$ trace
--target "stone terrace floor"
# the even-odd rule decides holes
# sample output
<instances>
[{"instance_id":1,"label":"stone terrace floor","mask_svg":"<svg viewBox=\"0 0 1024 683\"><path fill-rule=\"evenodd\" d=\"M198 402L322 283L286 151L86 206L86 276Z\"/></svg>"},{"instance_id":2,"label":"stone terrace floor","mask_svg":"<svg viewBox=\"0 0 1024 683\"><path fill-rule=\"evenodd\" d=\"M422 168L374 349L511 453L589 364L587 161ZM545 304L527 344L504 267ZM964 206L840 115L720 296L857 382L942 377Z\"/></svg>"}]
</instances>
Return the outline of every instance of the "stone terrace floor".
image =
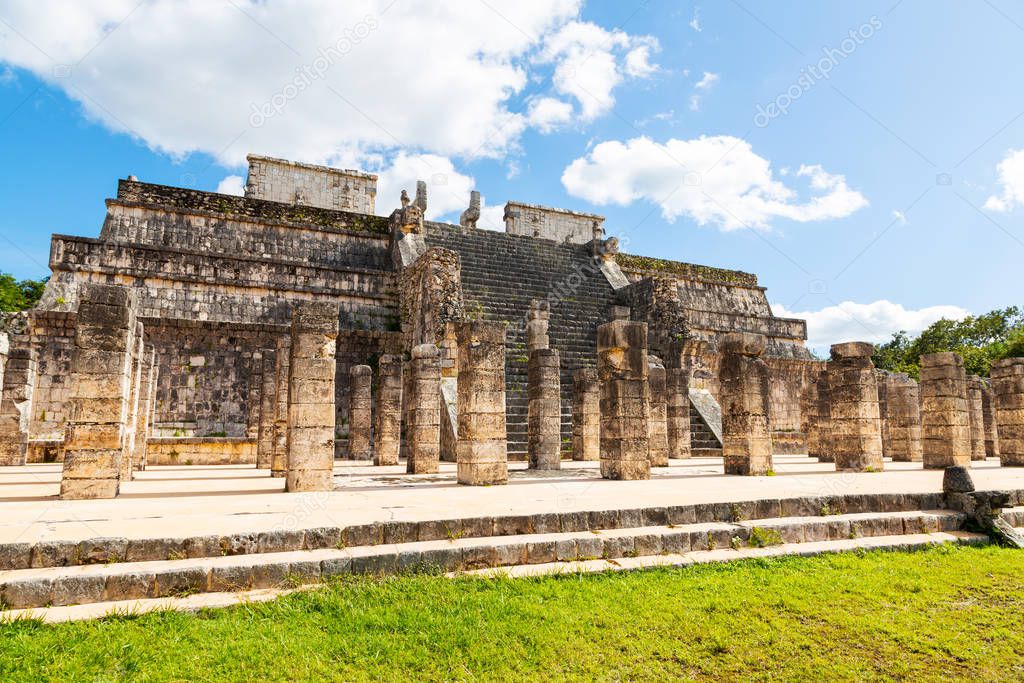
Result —
<instances>
[{"instance_id":1,"label":"stone terrace floor","mask_svg":"<svg viewBox=\"0 0 1024 683\"><path fill-rule=\"evenodd\" d=\"M885 473L836 473L832 465L804 456L775 456L776 477L724 476L721 457L671 461L670 467L653 470L651 481L602 481L596 462L564 462L561 472L527 472L525 463L510 463L510 482L508 486L470 487L455 484L455 464L442 462L440 474L407 476L403 466L374 467L366 463L340 461L335 465L335 492L283 494L284 480L249 466L157 466L138 474L134 481L123 484L119 499L96 501L58 501L61 464L39 464L20 467L0 467L0 543L116 537L138 538L175 537L359 524L388 520L411 521L510 514L617 509L807 496L871 493L916 493L941 491L942 470L923 470L919 463L886 463ZM995 459L974 464L973 476L978 489L1024 489L1024 468L1002 468Z\"/></svg>"}]
</instances>

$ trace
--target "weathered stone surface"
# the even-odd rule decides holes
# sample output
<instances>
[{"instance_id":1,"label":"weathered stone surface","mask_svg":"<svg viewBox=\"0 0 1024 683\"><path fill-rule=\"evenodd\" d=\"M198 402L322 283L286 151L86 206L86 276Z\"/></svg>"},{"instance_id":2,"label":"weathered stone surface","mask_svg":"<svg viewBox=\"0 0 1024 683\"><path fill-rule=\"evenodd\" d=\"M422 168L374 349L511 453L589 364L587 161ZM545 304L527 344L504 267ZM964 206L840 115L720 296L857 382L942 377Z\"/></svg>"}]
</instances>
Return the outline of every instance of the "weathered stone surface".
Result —
<instances>
[{"instance_id":1,"label":"weathered stone surface","mask_svg":"<svg viewBox=\"0 0 1024 683\"><path fill-rule=\"evenodd\" d=\"M995 394L989 381L982 381L982 396L983 418L985 437L985 447L986 457L999 457L1000 451L998 434L996 424Z\"/></svg>"},{"instance_id":2,"label":"weathered stone surface","mask_svg":"<svg viewBox=\"0 0 1024 683\"><path fill-rule=\"evenodd\" d=\"M592 368L580 368L574 375L572 415L572 456L574 460L585 461L598 461L600 457L600 396L597 370Z\"/></svg>"},{"instance_id":3,"label":"weathered stone surface","mask_svg":"<svg viewBox=\"0 0 1024 683\"><path fill-rule=\"evenodd\" d=\"M723 354L720 370L724 467L726 474L753 475L767 475L773 470L772 456L773 452L767 411L769 403L768 367L760 357L767 341L764 336L747 333L732 333L722 336L719 346Z\"/></svg>"},{"instance_id":4,"label":"weathered stone surface","mask_svg":"<svg viewBox=\"0 0 1024 683\"><path fill-rule=\"evenodd\" d=\"M919 390L918 383L904 374L889 375L889 383L887 404L888 432L890 443L890 457L896 462L919 462L923 461L922 444L922 432Z\"/></svg>"},{"instance_id":5,"label":"weathered stone surface","mask_svg":"<svg viewBox=\"0 0 1024 683\"><path fill-rule=\"evenodd\" d=\"M1008 358L993 362L990 373L990 378L995 396L995 420L997 428L1000 463L1004 466L1024 466L1024 358Z\"/></svg>"},{"instance_id":6,"label":"weathered stone surface","mask_svg":"<svg viewBox=\"0 0 1024 683\"><path fill-rule=\"evenodd\" d=\"M528 366L528 455L529 469L552 470L561 469L561 447L560 360L558 351L543 346L530 351Z\"/></svg>"},{"instance_id":7,"label":"weathered stone surface","mask_svg":"<svg viewBox=\"0 0 1024 683\"><path fill-rule=\"evenodd\" d=\"M690 374L687 367L668 367L666 371L666 426L670 459L686 459L692 457L690 413L689 386Z\"/></svg>"},{"instance_id":8,"label":"weathered stone surface","mask_svg":"<svg viewBox=\"0 0 1024 683\"><path fill-rule=\"evenodd\" d=\"M397 465L399 461L401 431L403 378L402 373L402 360L398 355L386 354L379 359L373 453L375 465Z\"/></svg>"},{"instance_id":9,"label":"weathered stone surface","mask_svg":"<svg viewBox=\"0 0 1024 683\"><path fill-rule=\"evenodd\" d=\"M834 455L832 447L831 414L831 396L827 369L813 371L808 387L807 445L809 455L816 458L821 462L834 462Z\"/></svg>"},{"instance_id":10,"label":"weathered stone surface","mask_svg":"<svg viewBox=\"0 0 1024 683\"><path fill-rule=\"evenodd\" d=\"M26 462L29 427L31 419L33 390L36 379L36 353L30 345L10 347L3 371L2 392L0 396L0 466L24 465Z\"/></svg>"},{"instance_id":11,"label":"weathered stone surface","mask_svg":"<svg viewBox=\"0 0 1024 683\"><path fill-rule=\"evenodd\" d=\"M284 477L287 471L288 453L288 418L290 385L289 378L291 358L290 334L288 338L279 340L276 349L275 373L276 395L275 416L273 426L273 436L274 442L270 465L272 477Z\"/></svg>"},{"instance_id":12,"label":"weathered stone surface","mask_svg":"<svg viewBox=\"0 0 1024 683\"><path fill-rule=\"evenodd\" d=\"M294 492L332 490L335 428L335 395L334 386L336 345L338 333L338 310L335 304L318 302L297 305L293 312L288 379L288 410L286 490ZM321 391L311 392L304 391L312 383L323 386Z\"/></svg>"},{"instance_id":13,"label":"weathered stone surface","mask_svg":"<svg viewBox=\"0 0 1024 683\"><path fill-rule=\"evenodd\" d=\"M356 365L351 368L349 374L350 389L349 416L349 458L355 460L369 460L372 456L372 369L367 365Z\"/></svg>"},{"instance_id":14,"label":"weathered stone surface","mask_svg":"<svg viewBox=\"0 0 1024 683\"><path fill-rule=\"evenodd\" d=\"M441 370L439 348L433 344L421 344L412 349L406 401L407 472L415 474L435 473L439 470L440 444L441 396L440 390Z\"/></svg>"},{"instance_id":15,"label":"weathered stone surface","mask_svg":"<svg viewBox=\"0 0 1024 683\"><path fill-rule=\"evenodd\" d=\"M70 406L66 437L60 496L65 499L113 498L118 494L123 461L130 446L128 423L132 390L133 350L136 344L135 295L131 290L117 286L84 283L79 290L79 304L74 353L71 360ZM89 362L96 351L108 353L111 366L119 370L115 373L98 373ZM96 390L99 385L106 388L102 391Z\"/></svg>"},{"instance_id":16,"label":"weathered stone surface","mask_svg":"<svg viewBox=\"0 0 1024 683\"><path fill-rule=\"evenodd\" d=\"M669 459L669 447L667 417L667 389L666 370L660 359L655 356L648 356L648 397L650 408L650 417L648 425L648 457L652 467L667 467Z\"/></svg>"},{"instance_id":17,"label":"weathered stone surface","mask_svg":"<svg viewBox=\"0 0 1024 683\"><path fill-rule=\"evenodd\" d=\"M947 493L966 493L974 491L975 487L969 471L966 467L960 466L950 466L944 469L943 486L943 491Z\"/></svg>"},{"instance_id":18,"label":"weathered stone surface","mask_svg":"<svg viewBox=\"0 0 1024 683\"><path fill-rule=\"evenodd\" d=\"M924 468L940 469L953 466L969 467L971 459L971 436L966 375L961 357L955 353L946 352L922 355L920 385Z\"/></svg>"},{"instance_id":19,"label":"weathered stone surface","mask_svg":"<svg viewBox=\"0 0 1024 683\"><path fill-rule=\"evenodd\" d=\"M831 359L828 364L831 440L836 469L840 471L879 471L883 469L881 429L878 403L878 393L876 375L871 359L874 347L868 342L849 342L831 346Z\"/></svg>"},{"instance_id":20,"label":"weathered stone surface","mask_svg":"<svg viewBox=\"0 0 1024 683\"><path fill-rule=\"evenodd\" d=\"M646 387L649 373L647 346L647 324L615 319L598 327L598 375L600 388L601 438L601 457L600 464L602 477L610 479L647 479L650 475L650 462L648 457L650 409Z\"/></svg>"},{"instance_id":21,"label":"weathered stone surface","mask_svg":"<svg viewBox=\"0 0 1024 683\"><path fill-rule=\"evenodd\" d=\"M986 459L984 411L983 400L983 382L980 377L973 375L967 377L968 408L971 448L971 461L982 461Z\"/></svg>"},{"instance_id":22,"label":"weathered stone surface","mask_svg":"<svg viewBox=\"0 0 1024 683\"><path fill-rule=\"evenodd\" d=\"M480 321L455 323L455 333L458 345L458 434L457 453L458 483L470 485L505 484L508 477L507 468L505 390L505 324Z\"/></svg>"},{"instance_id":23,"label":"weathered stone surface","mask_svg":"<svg viewBox=\"0 0 1024 683\"><path fill-rule=\"evenodd\" d=\"M263 349L261 353L261 387L259 420L257 438L257 451L256 468L261 469L272 469L275 444L274 432L277 415L278 396L277 383L277 349Z\"/></svg>"}]
</instances>

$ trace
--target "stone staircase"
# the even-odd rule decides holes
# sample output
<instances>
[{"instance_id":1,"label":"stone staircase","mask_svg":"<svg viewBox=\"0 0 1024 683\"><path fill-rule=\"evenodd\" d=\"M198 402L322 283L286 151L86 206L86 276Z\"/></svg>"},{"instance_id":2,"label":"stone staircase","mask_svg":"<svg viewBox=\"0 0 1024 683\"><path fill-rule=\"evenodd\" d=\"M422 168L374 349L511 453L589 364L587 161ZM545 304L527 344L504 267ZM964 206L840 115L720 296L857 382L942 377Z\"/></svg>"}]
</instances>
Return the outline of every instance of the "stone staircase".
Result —
<instances>
[{"instance_id":1,"label":"stone staircase","mask_svg":"<svg viewBox=\"0 0 1024 683\"><path fill-rule=\"evenodd\" d=\"M690 408L691 449L693 457L722 457L722 445L699 412L691 403Z\"/></svg>"},{"instance_id":2,"label":"stone staircase","mask_svg":"<svg viewBox=\"0 0 1024 683\"><path fill-rule=\"evenodd\" d=\"M863 547L906 547L938 542L985 542L985 537L960 531L964 515L940 508L941 494L873 494L742 501L738 502L414 521L390 521L343 527L302 528L180 538L103 538L0 545L0 616L15 618L34 608L71 605L124 606L126 601L178 599L190 596L289 588L347 574L387 574L424 569L452 572L507 568L520 573L531 565L549 572L568 567L599 569L620 564L646 566L669 562L684 565L714 555L715 561L739 559L768 548L772 554L831 552ZM1024 491L1013 491L1005 519L1016 526L1024 522Z\"/></svg>"},{"instance_id":3,"label":"stone staircase","mask_svg":"<svg viewBox=\"0 0 1024 683\"><path fill-rule=\"evenodd\" d=\"M565 451L569 448L573 375L578 368L596 365L596 327L608 320L608 307L614 302L614 293L604 276L591 265L589 246L560 244L545 240L491 231L430 223L427 227L427 245L450 249L460 254L462 287L467 313L491 321L508 321L510 333L506 343L506 384L508 451L510 460L525 460L527 450L527 353L525 324L532 299L550 300L551 306L549 333L551 346L561 352L562 438Z\"/></svg>"}]
</instances>

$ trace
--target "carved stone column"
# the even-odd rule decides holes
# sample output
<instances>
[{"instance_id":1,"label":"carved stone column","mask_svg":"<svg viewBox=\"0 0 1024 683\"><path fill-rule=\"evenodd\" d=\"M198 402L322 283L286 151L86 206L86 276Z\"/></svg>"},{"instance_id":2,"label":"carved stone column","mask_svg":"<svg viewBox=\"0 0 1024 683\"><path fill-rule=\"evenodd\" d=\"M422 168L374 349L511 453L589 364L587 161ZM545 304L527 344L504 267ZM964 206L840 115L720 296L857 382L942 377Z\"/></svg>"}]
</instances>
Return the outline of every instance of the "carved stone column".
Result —
<instances>
[{"instance_id":1,"label":"carved stone column","mask_svg":"<svg viewBox=\"0 0 1024 683\"><path fill-rule=\"evenodd\" d=\"M666 419L669 455L670 459L686 459L692 457L689 390L689 370L684 367L668 367L666 371Z\"/></svg>"},{"instance_id":2,"label":"carved stone column","mask_svg":"<svg viewBox=\"0 0 1024 683\"><path fill-rule=\"evenodd\" d=\"M536 348L530 352L528 364L528 452L530 469L551 470L560 469L561 459L561 416L560 393L560 358L557 350L546 348Z\"/></svg>"},{"instance_id":3,"label":"carved stone column","mask_svg":"<svg viewBox=\"0 0 1024 683\"><path fill-rule=\"evenodd\" d=\"M132 480L134 475L134 462L137 456L135 450L137 431L140 420L139 410L141 399L142 378L144 370L144 329L141 322L137 322L131 350L131 372L129 380L130 384L126 425L125 449L121 462L120 478L122 482Z\"/></svg>"},{"instance_id":4,"label":"carved stone column","mask_svg":"<svg viewBox=\"0 0 1024 683\"><path fill-rule=\"evenodd\" d=\"M133 448L134 456L132 465L135 471L145 471L147 462L147 453L150 424L152 413L153 390L157 375L155 350L151 344L144 349L142 374L139 392L138 415L134 437L135 441Z\"/></svg>"},{"instance_id":5,"label":"carved stone column","mask_svg":"<svg viewBox=\"0 0 1024 683\"><path fill-rule=\"evenodd\" d=\"M276 392L276 404L274 424L274 448L271 460L271 477L284 477L287 471L288 453L288 423L290 352L290 338L281 338L278 343L276 351L275 376Z\"/></svg>"},{"instance_id":6,"label":"carved stone column","mask_svg":"<svg viewBox=\"0 0 1024 683\"><path fill-rule=\"evenodd\" d=\"M832 436L831 423L831 396L827 369L823 369L815 373L810 383L809 391L811 395L808 404L809 409L808 422L808 455L817 458L819 462L828 463L834 462L834 451L831 440Z\"/></svg>"},{"instance_id":7,"label":"carved stone column","mask_svg":"<svg viewBox=\"0 0 1024 683\"><path fill-rule=\"evenodd\" d=\"M600 390L601 432L600 464L602 477L609 479L637 480L650 478L650 462L648 458L648 435L650 412L646 386L648 380L647 323L615 320L599 326L597 343Z\"/></svg>"},{"instance_id":8,"label":"carved stone column","mask_svg":"<svg viewBox=\"0 0 1024 683\"><path fill-rule=\"evenodd\" d=\"M955 352L939 353L921 355L921 380L920 384L923 440L923 460L925 469L943 469L950 466L969 467L971 458L971 434L969 418L966 376L962 358Z\"/></svg>"},{"instance_id":9,"label":"carved stone column","mask_svg":"<svg viewBox=\"0 0 1024 683\"><path fill-rule=\"evenodd\" d=\"M768 367L761 357L767 344L764 335L745 333L728 333L719 339L719 350L723 353L720 369L724 469L726 474L751 475L767 475L773 470L773 450L768 416L769 394L769 376Z\"/></svg>"},{"instance_id":10,"label":"carved stone column","mask_svg":"<svg viewBox=\"0 0 1024 683\"><path fill-rule=\"evenodd\" d=\"M507 484L507 444L505 386L505 324L480 321L458 322L455 329L458 346L458 434L457 453L458 483L470 485Z\"/></svg>"},{"instance_id":11,"label":"carved stone column","mask_svg":"<svg viewBox=\"0 0 1024 683\"><path fill-rule=\"evenodd\" d=\"M999 440L996 425L996 418L995 395L990 381L984 381L983 386L982 398L983 404L983 416L985 432L985 448L987 457L999 457L1000 453Z\"/></svg>"},{"instance_id":12,"label":"carved stone column","mask_svg":"<svg viewBox=\"0 0 1024 683\"><path fill-rule=\"evenodd\" d=\"M971 461L982 461L986 460L983 397L983 383L980 377L973 375L967 377L968 407L971 447Z\"/></svg>"},{"instance_id":13,"label":"carved stone column","mask_svg":"<svg viewBox=\"0 0 1024 683\"><path fill-rule=\"evenodd\" d=\"M881 471L883 467L881 429L878 401L877 380L871 358L874 348L872 344L864 342L848 342L832 345L831 350L831 359L828 363L828 371L830 394L830 420L834 459L837 471Z\"/></svg>"},{"instance_id":14,"label":"carved stone column","mask_svg":"<svg viewBox=\"0 0 1024 683\"><path fill-rule=\"evenodd\" d=\"M349 458L355 460L368 460L372 458L372 436L371 432L372 418L372 369L367 365L357 365L350 368L349 376L350 382L349 407Z\"/></svg>"},{"instance_id":15,"label":"carved stone column","mask_svg":"<svg viewBox=\"0 0 1024 683\"><path fill-rule=\"evenodd\" d=\"M572 418L573 422L572 448L573 460L582 461L598 461L600 457L600 396L597 372L594 368L580 368L574 375Z\"/></svg>"},{"instance_id":16,"label":"carved stone column","mask_svg":"<svg viewBox=\"0 0 1024 683\"><path fill-rule=\"evenodd\" d=\"M919 462L923 461L922 446L922 431L919 388L917 382L904 374L897 374L891 382L888 392L888 410L891 459L896 462Z\"/></svg>"},{"instance_id":17,"label":"carved stone column","mask_svg":"<svg viewBox=\"0 0 1024 683\"><path fill-rule=\"evenodd\" d=\"M1002 466L1024 466L1024 358L1006 358L992 364L990 375L995 400L1000 462Z\"/></svg>"},{"instance_id":18,"label":"carved stone column","mask_svg":"<svg viewBox=\"0 0 1024 683\"><path fill-rule=\"evenodd\" d=\"M34 350L27 340L22 345L14 346L10 349L3 376L2 395L0 399L0 465L9 466L26 464L28 434L31 417L32 397L36 373L36 359Z\"/></svg>"},{"instance_id":19,"label":"carved stone column","mask_svg":"<svg viewBox=\"0 0 1024 683\"><path fill-rule=\"evenodd\" d=\"M262 354L262 387L260 397L260 403L259 426L257 438L257 469L268 469L272 468L274 449L274 425L276 417L277 400L277 353L275 349L263 349Z\"/></svg>"},{"instance_id":20,"label":"carved stone column","mask_svg":"<svg viewBox=\"0 0 1024 683\"><path fill-rule=\"evenodd\" d=\"M70 367L69 415L65 433L65 449L60 496L64 499L115 498L119 493L121 466L127 446L129 401L131 396L132 349L136 332L135 293L123 287L88 283L80 286L75 341Z\"/></svg>"},{"instance_id":21,"label":"carved stone column","mask_svg":"<svg viewBox=\"0 0 1024 683\"><path fill-rule=\"evenodd\" d=\"M336 304L324 302L298 304L293 310L289 372L286 491L332 491L335 442L336 413L335 402L336 345L338 333L338 309Z\"/></svg>"},{"instance_id":22,"label":"carved stone column","mask_svg":"<svg viewBox=\"0 0 1024 683\"><path fill-rule=\"evenodd\" d=\"M415 346L412 350L409 367L408 390L406 400L407 472L414 474L424 474L435 473L439 471L441 403L440 382L441 374L440 353L438 347L432 343Z\"/></svg>"},{"instance_id":23,"label":"carved stone column","mask_svg":"<svg viewBox=\"0 0 1024 683\"><path fill-rule=\"evenodd\" d=\"M656 356L648 356L648 394L650 414L648 441L648 457L652 467L667 467L669 463L669 448L667 418L667 411L666 368Z\"/></svg>"},{"instance_id":24,"label":"carved stone column","mask_svg":"<svg viewBox=\"0 0 1024 683\"><path fill-rule=\"evenodd\" d=\"M395 355L387 354L380 357L378 368L378 381L374 438L374 465L398 465L399 456L401 433L403 376L402 371L402 359Z\"/></svg>"}]
</instances>

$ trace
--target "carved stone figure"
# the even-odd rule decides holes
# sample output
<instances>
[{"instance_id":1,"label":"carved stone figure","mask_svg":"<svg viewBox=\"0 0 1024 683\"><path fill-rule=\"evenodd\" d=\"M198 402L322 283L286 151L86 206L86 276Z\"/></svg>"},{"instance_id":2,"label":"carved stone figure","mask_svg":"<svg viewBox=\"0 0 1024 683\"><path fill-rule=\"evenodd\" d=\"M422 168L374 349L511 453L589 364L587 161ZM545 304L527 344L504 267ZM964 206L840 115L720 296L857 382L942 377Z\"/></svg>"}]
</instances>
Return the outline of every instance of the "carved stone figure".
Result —
<instances>
[{"instance_id":1,"label":"carved stone figure","mask_svg":"<svg viewBox=\"0 0 1024 683\"><path fill-rule=\"evenodd\" d=\"M477 228L477 222L480 218L481 212L480 191L473 190L471 194L469 207L460 215L460 225L464 227L473 228Z\"/></svg>"}]
</instances>

